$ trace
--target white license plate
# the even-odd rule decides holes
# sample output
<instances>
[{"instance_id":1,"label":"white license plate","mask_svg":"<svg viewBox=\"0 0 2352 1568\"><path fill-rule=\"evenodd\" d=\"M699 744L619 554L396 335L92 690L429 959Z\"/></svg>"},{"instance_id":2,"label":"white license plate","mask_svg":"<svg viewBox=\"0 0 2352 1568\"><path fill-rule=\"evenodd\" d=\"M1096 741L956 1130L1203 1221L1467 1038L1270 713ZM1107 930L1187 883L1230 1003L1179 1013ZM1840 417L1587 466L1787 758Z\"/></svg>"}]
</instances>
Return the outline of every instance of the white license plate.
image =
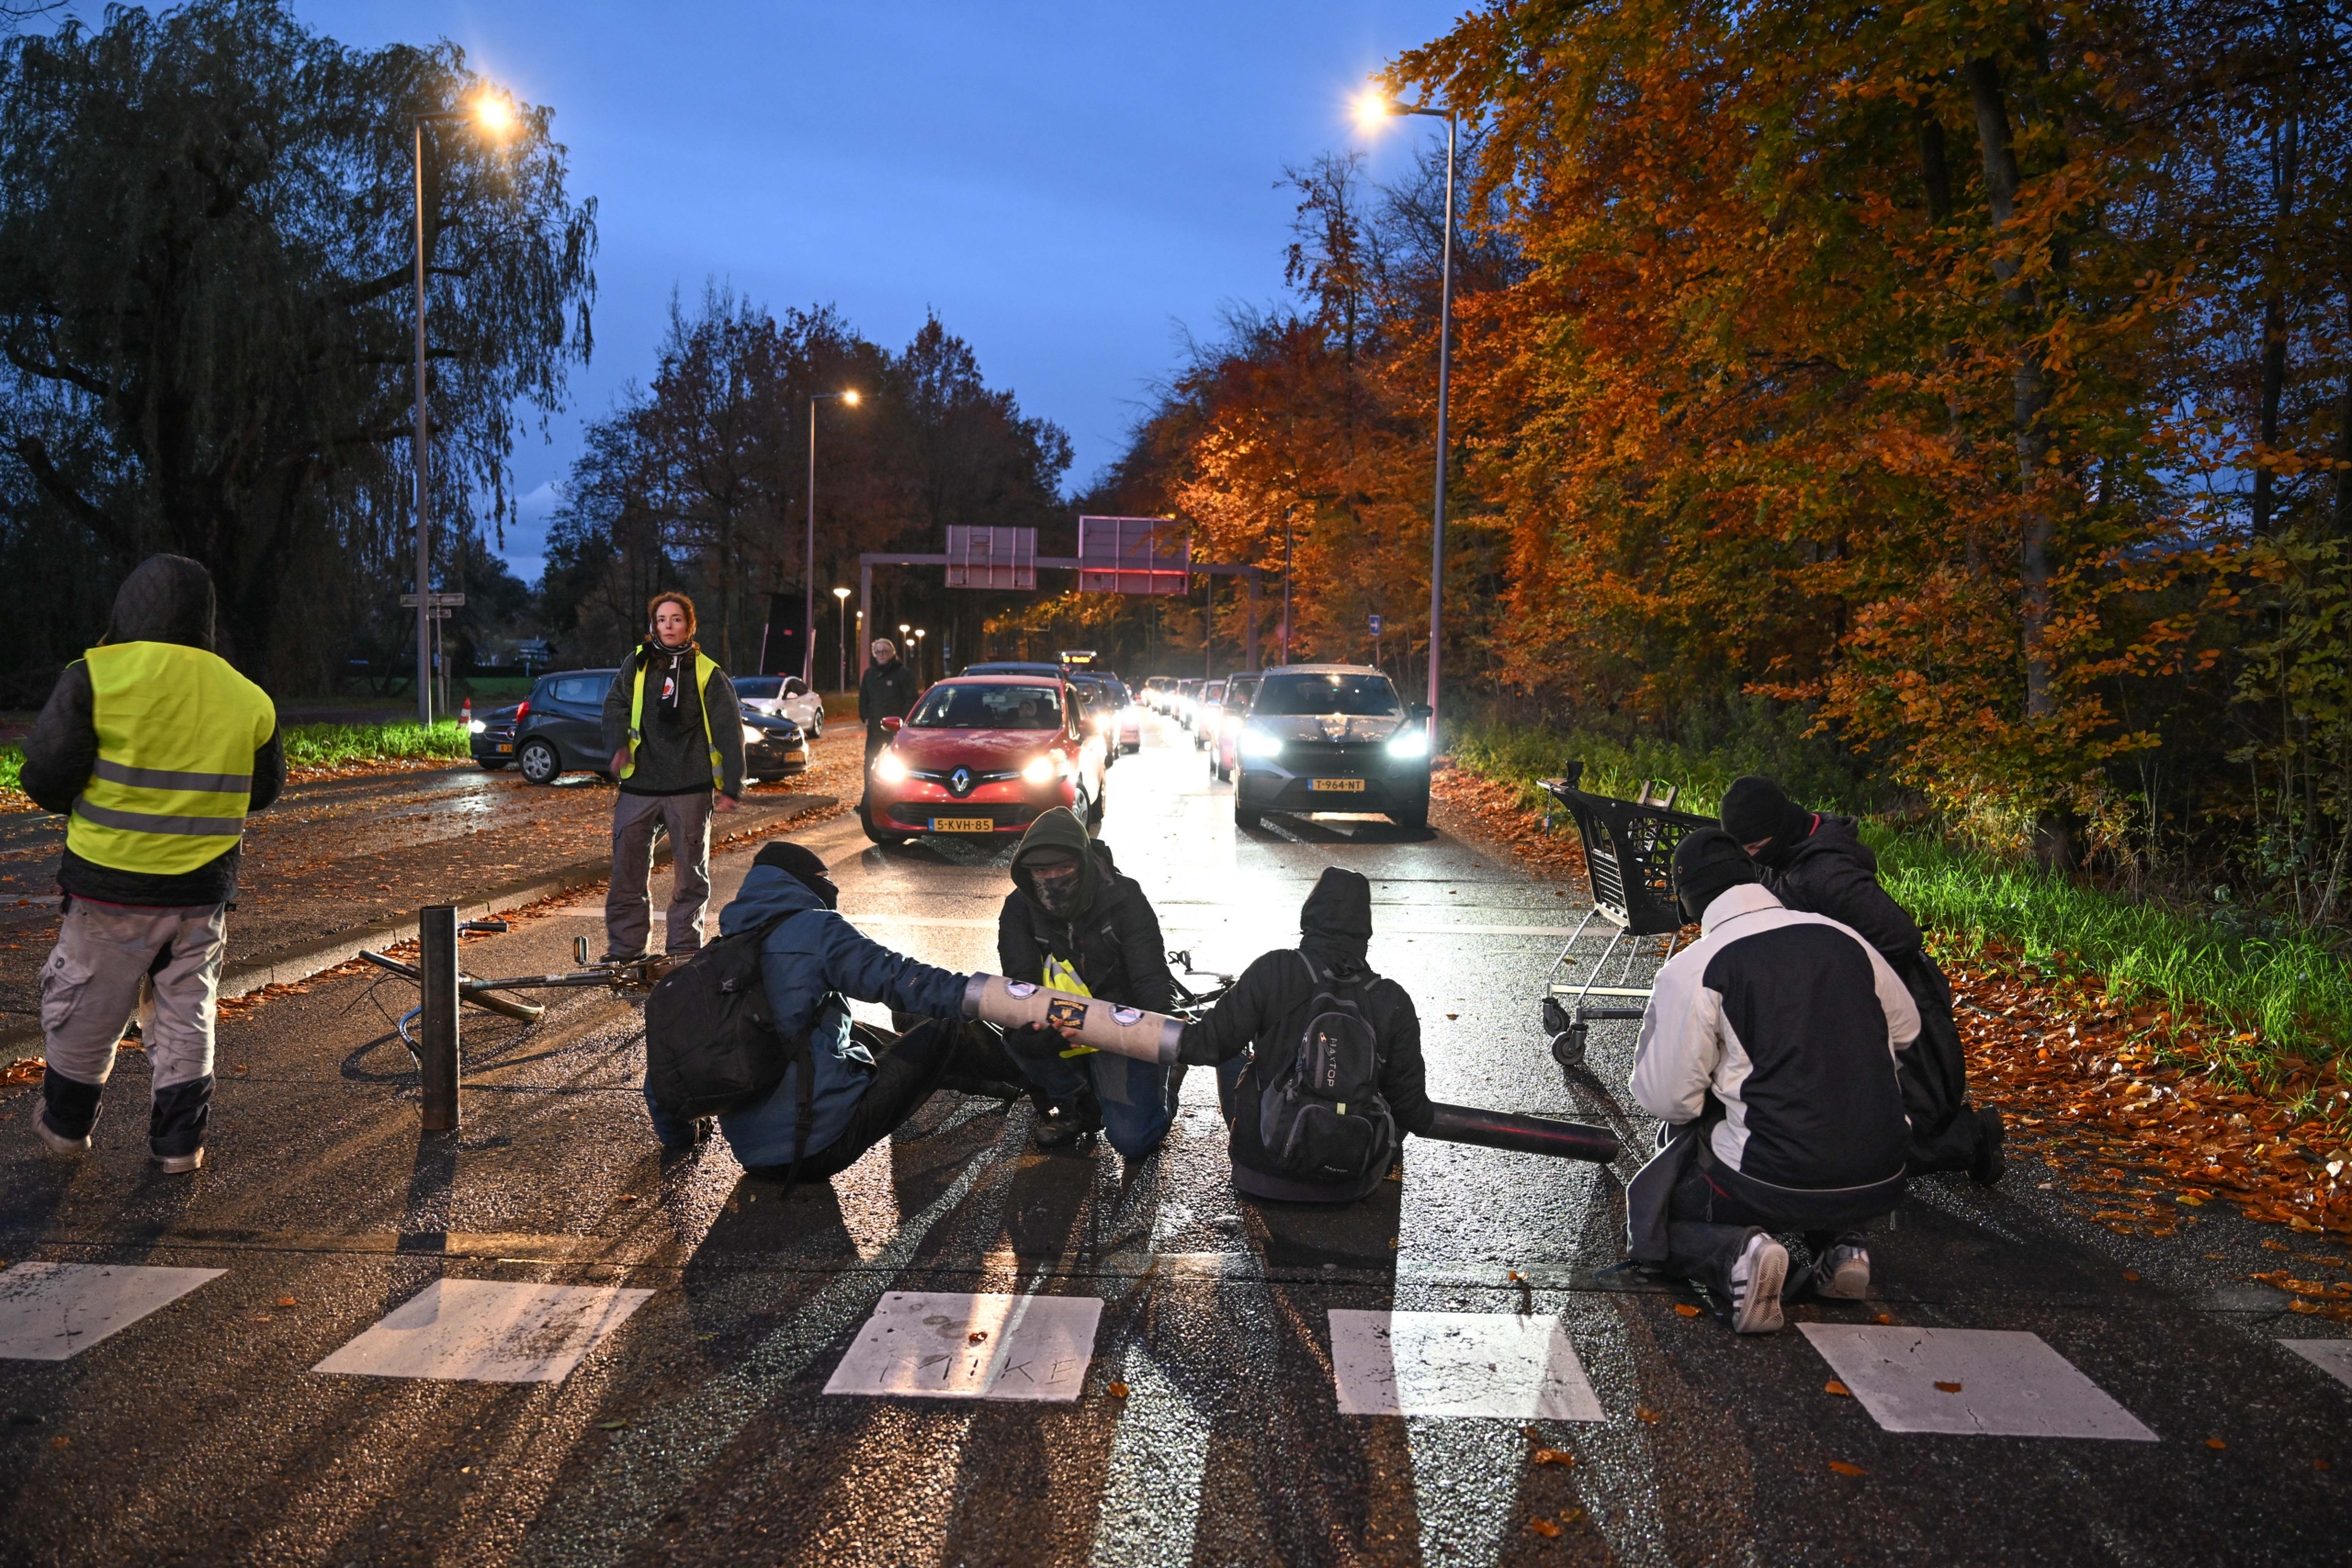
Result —
<instances>
[{"instance_id":1,"label":"white license plate","mask_svg":"<svg viewBox=\"0 0 2352 1568\"><path fill-rule=\"evenodd\" d=\"M960 832L994 832L996 825L991 818L945 817L935 817L930 819L932 831L943 833Z\"/></svg>"},{"instance_id":2,"label":"white license plate","mask_svg":"<svg viewBox=\"0 0 2352 1568\"><path fill-rule=\"evenodd\" d=\"M1321 779L1311 780L1310 791L1321 792L1362 793L1365 786L1363 778Z\"/></svg>"}]
</instances>

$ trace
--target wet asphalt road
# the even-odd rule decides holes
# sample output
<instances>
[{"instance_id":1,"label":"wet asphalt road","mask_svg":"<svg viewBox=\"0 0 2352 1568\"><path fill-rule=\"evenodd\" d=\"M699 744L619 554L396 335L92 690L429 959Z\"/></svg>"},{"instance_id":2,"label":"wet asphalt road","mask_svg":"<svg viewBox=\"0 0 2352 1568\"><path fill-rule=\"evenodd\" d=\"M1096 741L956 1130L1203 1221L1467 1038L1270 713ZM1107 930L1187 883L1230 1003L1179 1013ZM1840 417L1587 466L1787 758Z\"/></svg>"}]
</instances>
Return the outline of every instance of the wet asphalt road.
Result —
<instances>
[{"instance_id":1,"label":"wet asphalt road","mask_svg":"<svg viewBox=\"0 0 2352 1568\"><path fill-rule=\"evenodd\" d=\"M1619 1169L1419 1143L1375 1199L1338 1213L1244 1202L1230 1189L1209 1075L1192 1075L1179 1127L1156 1157L1044 1156L1026 1148L1027 1110L944 1095L831 1186L791 1192L744 1177L720 1147L664 1171L643 1120L637 1011L597 992L566 997L533 1029L469 1012L462 1133L418 1133L413 1066L384 1021L413 999L401 983L352 976L274 1000L224 1025L210 1165L195 1179L160 1177L143 1160L142 1064L127 1055L96 1152L75 1166L39 1154L19 1097L0 1109L0 1258L220 1269L221 1276L64 1361L0 1360L0 1562L1062 1563L2316 1562L2342 1561L2352 1515L2352 1392L2276 1342L2331 1333L2245 1275L2280 1261L2233 1216L2202 1219L2168 1242L2127 1241L2072 1215L2035 1168L1992 1191L1927 1180L1876 1245L1873 1300L1794 1306L1794 1321L2030 1330L2154 1432L2156 1442L1892 1433L1823 1385L1835 1374L1800 1332L1738 1340L1681 1294L1618 1275ZM1416 994L1437 1099L1644 1128L1619 1108L1632 1026L1596 1029L1590 1076L1565 1085L1534 1032L1532 998L1577 900L1467 843L1363 821L1276 819L1242 838L1189 744L1160 730L1113 772L1104 835L1157 900L1170 942L1227 971L1294 935L1296 907L1323 864L1351 865L1375 879L1374 963ZM1339 1414L1334 1392L1332 1309L1484 1313L1560 1322L1598 1397L1602 1421ZM826 1395L824 1386L888 1291L1087 1297L1102 1304L1080 1395L1069 1404ZM562 1382L519 1384L340 1375L310 1370L436 1280L626 1286L652 1293ZM844 887L844 910L879 938L956 968L990 965L1002 860L961 842L874 851L846 818L805 832ZM476 974L560 966L572 934L595 931L594 899L466 949ZM721 859L722 897L749 860Z\"/></svg>"}]
</instances>

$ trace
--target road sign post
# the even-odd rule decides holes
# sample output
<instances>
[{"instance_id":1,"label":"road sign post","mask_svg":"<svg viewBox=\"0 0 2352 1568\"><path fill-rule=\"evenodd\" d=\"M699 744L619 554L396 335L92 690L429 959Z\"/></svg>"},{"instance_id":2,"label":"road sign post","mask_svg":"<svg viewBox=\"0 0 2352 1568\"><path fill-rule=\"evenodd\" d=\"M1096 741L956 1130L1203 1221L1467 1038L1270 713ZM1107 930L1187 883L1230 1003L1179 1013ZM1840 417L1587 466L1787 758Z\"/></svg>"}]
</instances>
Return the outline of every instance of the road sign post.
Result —
<instances>
[{"instance_id":1,"label":"road sign post","mask_svg":"<svg viewBox=\"0 0 2352 1568\"><path fill-rule=\"evenodd\" d=\"M458 1088L460 1049L457 908L453 905L424 906L419 912L420 1012L418 1034L423 1129L429 1131L456 1131L459 1123Z\"/></svg>"}]
</instances>

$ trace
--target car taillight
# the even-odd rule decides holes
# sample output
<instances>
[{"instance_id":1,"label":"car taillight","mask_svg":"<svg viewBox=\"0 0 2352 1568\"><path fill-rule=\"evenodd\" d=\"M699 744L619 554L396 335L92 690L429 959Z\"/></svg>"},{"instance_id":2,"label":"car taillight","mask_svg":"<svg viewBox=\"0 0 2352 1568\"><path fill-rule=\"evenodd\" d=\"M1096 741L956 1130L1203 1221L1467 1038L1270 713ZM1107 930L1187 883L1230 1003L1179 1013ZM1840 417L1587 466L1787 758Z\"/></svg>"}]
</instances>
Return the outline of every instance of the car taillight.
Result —
<instances>
[{"instance_id":1,"label":"car taillight","mask_svg":"<svg viewBox=\"0 0 2352 1568\"><path fill-rule=\"evenodd\" d=\"M528 715L530 708L530 703L526 699L518 705L514 716L513 722L518 726Z\"/></svg>"}]
</instances>

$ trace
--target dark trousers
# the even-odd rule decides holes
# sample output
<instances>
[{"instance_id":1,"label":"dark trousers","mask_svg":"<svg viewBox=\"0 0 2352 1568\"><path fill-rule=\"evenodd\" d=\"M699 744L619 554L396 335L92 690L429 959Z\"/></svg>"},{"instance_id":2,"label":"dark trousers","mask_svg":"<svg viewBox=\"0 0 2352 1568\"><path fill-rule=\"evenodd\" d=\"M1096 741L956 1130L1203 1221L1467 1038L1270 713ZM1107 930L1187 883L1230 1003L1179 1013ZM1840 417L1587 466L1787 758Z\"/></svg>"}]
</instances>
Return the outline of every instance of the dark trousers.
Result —
<instances>
[{"instance_id":1,"label":"dark trousers","mask_svg":"<svg viewBox=\"0 0 2352 1568\"><path fill-rule=\"evenodd\" d=\"M876 756L888 744L892 737L876 724L868 724L865 731L859 802L860 810L864 809L870 788L871 768Z\"/></svg>"},{"instance_id":2,"label":"dark trousers","mask_svg":"<svg viewBox=\"0 0 2352 1568\"><path fill-rule=\"evenodd\" d=\"M994 1043L992 1027L979 1021L927 1019L898 1036L869 1024L853 1023L852 1035L876 1057L876 1071L842 1134L821 1150L806 1156L800 1167L799 1180L824 1181L850 1167L912 1115L960 1066L967 1069L987 1057ZM751 1175L777 1180L787 1178L789 1166L750 1168Z\"/></svg>"},{"instance_id":3,"label":"dark trousers","mask_svg":"<svg viewBox=\"0 0 2352 1568\"><path fill-rule=\"evenodd\" d=\"M1861 1244L1861 1225L1873 1215L1846 1216L1832 1228L1819 1228L1823 1216L1818 1208L1801 1213L1762 1201L1752 1190L1734 1193L1707 1159L1693 1158L1686 1165L1672 1189L1667 1214L1668 1271L1697 1281L1730 1300L1730 1270L1753 1231L1802 1231L1807 1247L1817 1258L1840 1241Z\"/></svg>"}]
</instances>

